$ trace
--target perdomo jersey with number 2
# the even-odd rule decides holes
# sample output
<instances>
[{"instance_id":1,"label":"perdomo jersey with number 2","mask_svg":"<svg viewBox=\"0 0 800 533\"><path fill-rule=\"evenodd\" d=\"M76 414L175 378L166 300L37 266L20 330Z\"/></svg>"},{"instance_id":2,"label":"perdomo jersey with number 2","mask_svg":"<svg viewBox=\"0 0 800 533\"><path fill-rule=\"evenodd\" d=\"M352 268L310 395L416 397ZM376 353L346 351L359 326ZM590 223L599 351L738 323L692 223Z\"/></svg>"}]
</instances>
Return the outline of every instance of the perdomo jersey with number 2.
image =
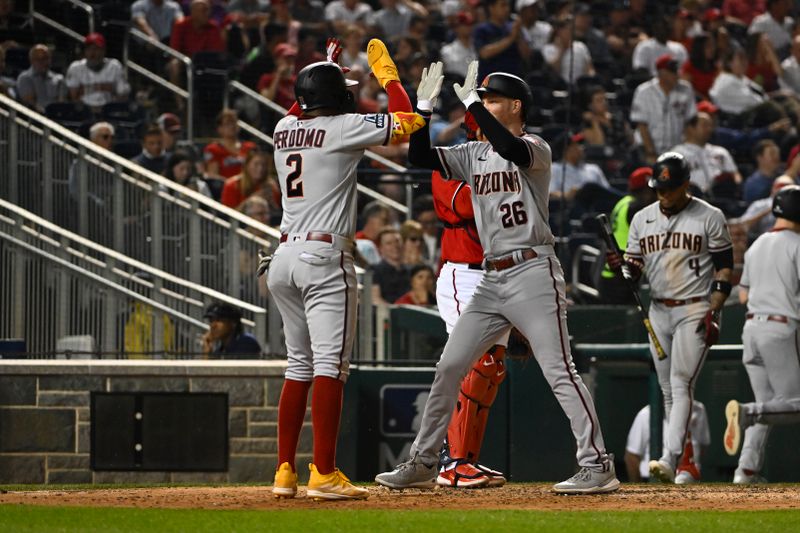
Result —
<instances>
[{"instance_id":1,"label":"perdomo jersey with number 2","mask_svg":"<svg viewBox=\"0 0 800 533\"><path fill-rule=\"evenodd\" d=\"M723 213L703 200L692 198L686 207L678 213L668 217L661 210L658 201L635 213L631 223L627 246L626 255L636 260L643 261L651 288L651 297L662 299L685 299L708 296L714 275L714 268L710 252L721 252L732 247L731 239Z\"/></svg>"},{"instance_id":2,"label":"perdomo jersey with number 2","mask_svg":"<svg viewBox=\"0 0 800 533\"><path fill-rule=\"evenodd\" d=\"M555 243L548 222L548 206L551 160L551 151L546 142L536 135L527 134L522 137L531 154L531 167L523 168L497 154L489 143L474 141L452 147L436 147L444 171L442 175L446 178L466 181L471 187L475 220L485 257L494 258L522 248Z\"/></svg>"},{"instance_id":3,"label":"perdomo jersey with number 2","mask_svg":"<svg viewBox=\"0 0 800 533\"><path fill-rule=\"evenodd\" d=\"M344 114L332 116L301 118L291 115L285 117L277 123L274 133L274 156L282 197L283 214L280 228L282 233L318 231L354 238L356 224L356 168L367 147L389 143L392 126L391 116L382 114Z\"/></svg>"}]
</instances>

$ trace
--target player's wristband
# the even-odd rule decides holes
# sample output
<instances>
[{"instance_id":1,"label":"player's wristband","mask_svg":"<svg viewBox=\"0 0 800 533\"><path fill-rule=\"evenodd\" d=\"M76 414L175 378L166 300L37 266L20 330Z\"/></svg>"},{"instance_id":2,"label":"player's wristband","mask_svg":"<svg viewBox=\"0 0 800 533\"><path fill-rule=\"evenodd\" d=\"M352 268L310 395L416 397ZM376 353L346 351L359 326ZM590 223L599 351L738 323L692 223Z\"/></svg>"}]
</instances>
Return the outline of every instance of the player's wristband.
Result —
<instances>
[{"instance_id":1,"label":"player's wristband","mask_svg":"<svg viewBox=\"0 0 800 533\"><path fill-rule=\"evenodd\" d=\"M732 285L730 282L721 280L714 280L711 287L711 292L719 292L723 293L726 297L729 296L732 290Z\"/></svg>"},{"instance_id":2,"label":"player's wristband","mask_svg":"<svg viewBox=\"0 0 800 533\"><path fill-rule=\"evenodd\" d=\"M421 114L426 113L432 113L433 109L433 102L430 100L418 100L417 104L417 108Z\"/></svg>"}]
</instances>

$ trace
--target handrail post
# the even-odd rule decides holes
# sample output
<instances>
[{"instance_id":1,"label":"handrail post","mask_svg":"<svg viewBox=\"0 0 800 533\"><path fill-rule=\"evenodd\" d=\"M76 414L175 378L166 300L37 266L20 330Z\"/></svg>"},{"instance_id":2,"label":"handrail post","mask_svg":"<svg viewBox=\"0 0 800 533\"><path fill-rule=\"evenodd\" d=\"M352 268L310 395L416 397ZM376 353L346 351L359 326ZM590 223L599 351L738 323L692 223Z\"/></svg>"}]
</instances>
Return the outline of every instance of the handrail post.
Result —
<instances>
[{"instance_id":1,"label":"handrail post","mask_svg":"<svg viewBox=\"0 0 800 533\"><path fill-rule=\"evenodd\" d=\"M229 244L227 248L229 254L229 278L230 282L229 289L229 294L236 298L241 298L241 265L240 252L241 248L239 240L240 238L238 234L239 224L239 220L231 220L229 232L230 234L228 240Z\"/></svg>"},{"instance_id":2,"label":"handrail post","mask_svg":"<svg viewBox=\"0 0 800 533\"><path fill-rule=\"evenodd\" d=\"M113 228L113 237L111 241L114 250L121 253L131 253L126 249L125 236L124 203L124 197L125 197L122 177L121 176L122 171L119 163L114 163L114 179L112 196Z\"/></svg>"},{"instance_id":3,"label":"handrail post","mask_svg":"<svg viewBox=\"0 0 800 533\"><path fill-rule=\"evenodd\" d=\"M186 67L186 74L188 94L187 99L187 140L192 142L195 136L194 127L194 115L195 111L194 106L194 78L193 65L191 59L186 58L184 63Z\"/></svg>"},{"instance_id":4,"label":"handrail post","mask_svg":"<svg viewBox=\"0 0 800 533\"><path fill-rule=\"evenodd\" d=\"M45 219L53 220L54 209L53 190L53 177L52 160L53 146L50 141L51 135L50 127L45 126L43 130L42 157L40 169L41 174L42 192L42 212Z\"/></svg>"},{"instance_id":5,"label":"handrail post","mask_svg":"<svg viewBox=\"0 0 800 533\"><path fill-rule=\"evenodd\" d=\"M78 158L76 167L77 173L75 177L77 180L77 186L76 190L78 198L76 199L78 204L78 232L82 235L88 235L88 208L89 204L88 193L88 168L86 160L87 152L85 146L80 146L78 150Z\"/></svg>"},{"instance_id":6,"label":"handrail post","mask_svg":"<svg viewBox=\"0 0 800 533\"><path fill-rule=\"evenodd\" d=\"M151 193L150 226L151 254L151 265L160 270L164 270L163 257L163 225L162 200L160 196L158 187L153 183Z\"/></svg>"},{"instance_id":7,"label":"handrail post","mask_svg":"<svg viewBox=\"0 0 800 533\"><path fill-rule=\"evenodd\" d=\"M199 202L193 198L191 201L191 211L195 216L189 216L189 247L188 251L189 259L189 279L195 283L200 284L202 280L202 266L201 221L200 217L196 215L199 210Z\"/></svg>"},{"instance_id":8,"label":"handrail post","mask_svg":"<svg viewBox=\"0 0 800 533\"><path fill-rule=\"evenodd\" d=\"M9 199L11 202L19 205L19 179L18 164L19 142L19 135L17 121L17 112L12 107L9 111L9 123L8 158L9 178L10 182L9 187Z\"/></svg>"}]
</instances>

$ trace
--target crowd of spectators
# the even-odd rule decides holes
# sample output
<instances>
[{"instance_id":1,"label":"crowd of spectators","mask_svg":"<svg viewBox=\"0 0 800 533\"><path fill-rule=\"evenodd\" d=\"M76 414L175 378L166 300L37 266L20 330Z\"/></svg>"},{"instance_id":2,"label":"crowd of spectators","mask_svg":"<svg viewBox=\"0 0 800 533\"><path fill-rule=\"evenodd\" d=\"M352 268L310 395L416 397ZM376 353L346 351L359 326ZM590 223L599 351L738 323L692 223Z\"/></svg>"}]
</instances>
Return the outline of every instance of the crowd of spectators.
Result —
<instances>
[{"instance_id":1,"label":"crowd of spectators","mask_svg":"<svg viewBox=\"0 0 800 533\"><path fill-rule=\"evenodd\" d=\"M460 81L470 60L479 59L479 78L497 70L518 74L529 82L534 95L526 126L552 144L554 156L550 221L555 231L564 235L598 212L608 212L625 195L631 171L653 163L659 154L672 149L683 153L691 163L693 193L720 207L733 223L745 224L750 237L765 224L753 222L754 202L770 197L778 180L796 180L800 169L798 123L800 116L800 8L790 0L604 0L583 3L563 0L185 0L136 0L129 8L129 24L155 40L197 60L217 55L227 64L227 75L287 109L292 105L294 77L307 64L322 59L326 37L337 36L343 43L342 63L351 69L347 75L359 83L355 96L360 113L384 110L387 98L369 72L365 50L367 39L378 36L387 42L413 102L421 70L432 60L443 60L447 80L430 130L433 144L450 145L463 142L463 107L450 89L451 81ZM141 138L141 153L130 155L134 163L275 225L280 219L280 196L269 146L259 146L242 135L237 122L242 118L268 133L280 115L252 108L245 99L233 100L208 127L213 137L186 144L181 119L184 101L162 94L146 110L134 138ZM11 0L0 0L0 90L42 113L68 102L85 108L91 121L82 132L104 148L115 149L114 132L121 128L103 114L109 104L142 105L143 80L128 81L122 58L107 57L109 33L102 30L85 36L81 55L54 63L55 49ZM417 224L404 230L387 207L374 204L363 206L358 242L362 262L375 268L376 301L431 304L433 276L438 270L438 223L424 184L416 189L413 217ZM131 51L138 61L180 87L186 87L183 65L144 48ZM368 182L405 202L404 191L379 178ZM563 228L556 214L564 208L571 224ZM405 164L403 148L385 156Z\"/></svg>"}]
</instances>

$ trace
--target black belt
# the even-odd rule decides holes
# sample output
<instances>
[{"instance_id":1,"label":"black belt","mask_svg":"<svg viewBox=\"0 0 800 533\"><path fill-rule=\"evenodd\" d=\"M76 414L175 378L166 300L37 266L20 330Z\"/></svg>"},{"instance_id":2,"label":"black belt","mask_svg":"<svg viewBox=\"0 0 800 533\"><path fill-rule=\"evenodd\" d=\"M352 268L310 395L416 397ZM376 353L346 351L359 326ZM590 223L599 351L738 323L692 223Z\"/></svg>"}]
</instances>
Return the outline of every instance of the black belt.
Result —
<instances>
[{"instance_id":1,"label":"black belt","mask_svg":"<svg viewBox=\"0 0 800 533\"><path fill-rule=\"evenodd\" d=\"M329 243L333 243L334 237L332 234L320 232L307 232L305 239L307 241L319 241ZM281 234L279 241L281 243L285 243L288 239L288 234Z\"/></svg>"},{"instance_id":2,"label":"black belt","mask_svg":"<svg viewBox=\"0 0 800 533\"><path fill-rule=\"evenodd\" d=\"M769 321L780 322L778 323L788 324L789 320L787 316L772 314L768 314L770 315L766 315L766 320ZM756 314L754 313L748 313L745 315L747 320L755 318ZM760 317L765 315L759 314Z\"/></svg>"},{"instance_id":3,"label":"black belt","mask_svg":"<svg viewBox=\"0 0 800 533\"><path fill-rule=\"evenodd\" d=\"M655 299L653 300L664 305L668 307L674 307L686 305L699 302L706 300L706 298L702 297L695 297L691 298L682 300L678 299Z\"/></svg>"},{"instance_id":4,"label":"black belt","mask_svg":"<svg viewBox=\"0 0 800 533\"><path fill-rule=\"evenodd\" d=\"M521 252L522 261L517 261L515 258L513 253L499 259L493 260L486 260L485 262L487 271L501 271L512 267L522 262L537 258L538 256L537 252L532 249L526 249Z\"/></svg>"}]
</instances>

